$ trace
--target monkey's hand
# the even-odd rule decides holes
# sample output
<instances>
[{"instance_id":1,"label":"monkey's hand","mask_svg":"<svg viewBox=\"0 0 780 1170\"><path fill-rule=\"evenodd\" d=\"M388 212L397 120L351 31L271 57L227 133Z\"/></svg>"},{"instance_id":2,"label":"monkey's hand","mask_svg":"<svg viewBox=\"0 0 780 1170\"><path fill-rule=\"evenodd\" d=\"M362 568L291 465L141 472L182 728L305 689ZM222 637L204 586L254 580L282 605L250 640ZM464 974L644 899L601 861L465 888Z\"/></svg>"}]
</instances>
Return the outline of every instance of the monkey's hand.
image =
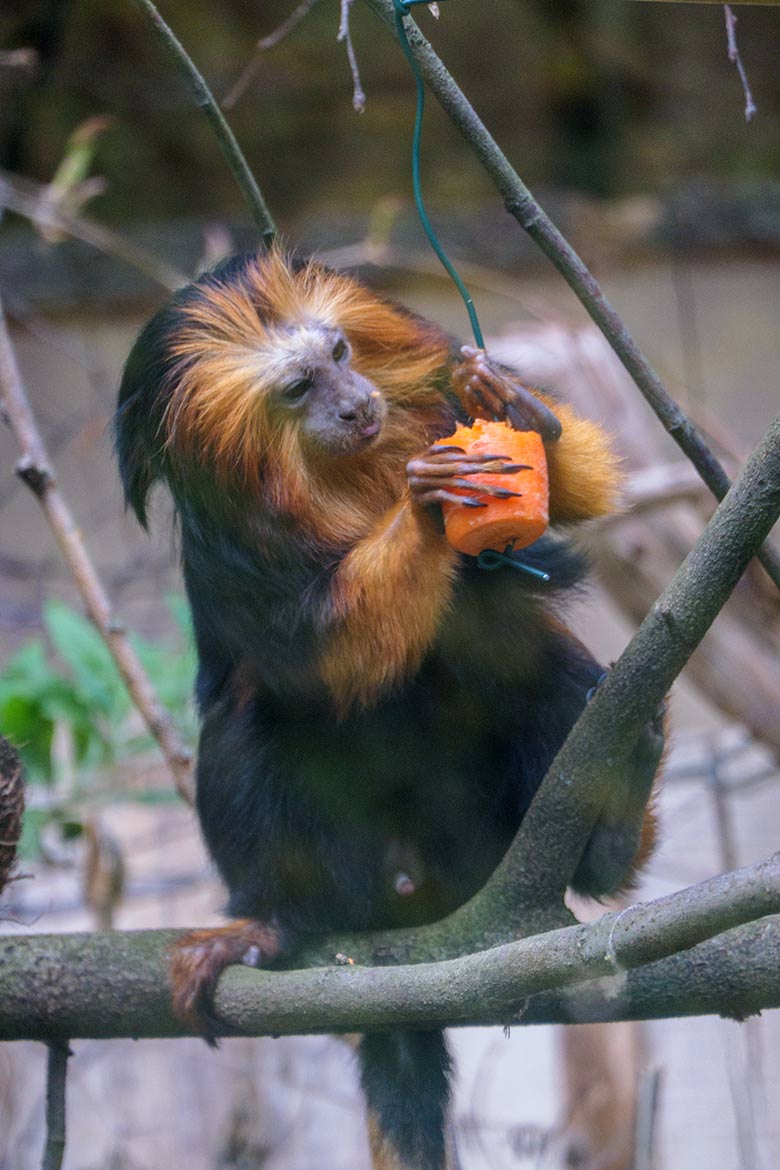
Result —
<instances>
[{"instance_id":1,"label":"monkey's hand","mask_svg":"<svg viewBox=\"0 0 780 1170\"><path fill-rule=\"evenodd\" d=\"M522 494L494 485L481 483L472 485L467 477L478 473L511 474L523 469L526 465L512 463L506 456L495 454L466 454L461 447L434 444L424 452L409 462L406 469L412 503L426 507L444 502L451 502L475 508L487 506L483 501L464 494L464 490L504 499Z\"/></svg>"},{"instance_id":2,"label":"monkey's hand","mask_svg":"<svg viewBox=\"0 0 780 1170\"><path fill-rule=\"evenodd\" d=\"M272 926L249 919L239 919L225 927L193 931L177 940L171 947L169 972L174 1014L206 1039L211 1046L216 1046L216 1037L227 1030L217 1017L212 1003L220 975L228 966L240 964L256 967L267 966L281 953L282 947L279 931Z\"/></svg>"},{"instance_id":3,"label":"monkey's hand","mask_svg":"<svg viewBox=\"0 0 780 1170\"><path fill-rule=\"evenodd\" d=\"M504 419L516 430L538 432L545 444L559 440L562 431L561 423L554 413L530 390L514 379L512 375L495 367L483 350L464 345L460 348L464 361L453 369L452 380L455 391L469 416L490 419Z\"/></svg>"}]
</instances>

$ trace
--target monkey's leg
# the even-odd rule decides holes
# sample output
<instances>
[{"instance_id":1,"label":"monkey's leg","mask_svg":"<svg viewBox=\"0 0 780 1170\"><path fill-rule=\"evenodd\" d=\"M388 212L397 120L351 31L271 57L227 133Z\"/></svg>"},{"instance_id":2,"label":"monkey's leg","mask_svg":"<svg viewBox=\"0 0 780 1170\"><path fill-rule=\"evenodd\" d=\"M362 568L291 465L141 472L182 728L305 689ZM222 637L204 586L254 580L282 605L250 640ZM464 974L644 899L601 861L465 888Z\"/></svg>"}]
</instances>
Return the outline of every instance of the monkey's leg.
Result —
<instances>
[{"instance_id":1,"label":"monkey's leg","mask_svg":"<svg viewBox=\"0 0 780 1170\"><path fill-rule=\"evenodd\" d=\"M231 964L266 966L290 950L302 935L335 929L364 929L369 924L373 900L383 881L382 861L370 823L333 814L341 795L334 789L332 744L321 763L317 751L301 751L302 727L297 709L287 720L279 711L270 712L268 702L237 691L235 679L227 679L222 696L206 711L199 742L197 776L197 809L206 844L229 891L228 913L237 920L222 928L193 931L172 946L170 970L175 1013L209 1038L224 1030L214 1015L213 997L221 972ZM305 729L309 745L323 732L312 718Z\"/></svg>"},{"instance_id":2,"label":"monkey's leg","mask_svg":"<svg viewBox=\"0 0 780 1170\"><path fill-rule=\"evenodd\" d=\"M665 711L663 704L655 718L650 721L629 753L625 765L610 774L610 784L593 829L571 883L575 891L597 898L630 886L635 871L650 855L655 839L655 814L650 797L663 755ZM584 646L563 627L551 628L549 638L543 649L544 672L539 686L524 701L524 725L515 745L514 761L521 786L521 806L525 809L574 723L605 673Z\"/></svg>"},{"instance_id":3,"label":"monkey's leg","mask_svg":"<svg viewBox=\"0 0 780 1170\"><path fill-rule=\"evenodd\" d=\"M665 740L666 704L661 704L655 716L644 729L623 770L614 777L607 799L572 880L572 887L579 893L593 897L599 897L631 888L638 870L652 853L657 833L657 819L652 797L654 785L662 763Z\"/></svg>"}]
</instances>

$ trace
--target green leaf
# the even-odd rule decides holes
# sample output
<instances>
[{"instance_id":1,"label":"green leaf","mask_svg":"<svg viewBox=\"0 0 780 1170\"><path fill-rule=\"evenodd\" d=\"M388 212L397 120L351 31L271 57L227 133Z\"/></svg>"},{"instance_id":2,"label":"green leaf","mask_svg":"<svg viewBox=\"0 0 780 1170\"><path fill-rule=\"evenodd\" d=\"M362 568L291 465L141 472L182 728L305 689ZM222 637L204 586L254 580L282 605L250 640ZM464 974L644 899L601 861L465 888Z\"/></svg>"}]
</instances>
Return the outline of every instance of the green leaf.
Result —
<instances>
[{"instance_id":1,"label":"green leaf","mask_svg":"<svg viewBox=\"0 0 780 1170\"><path fill-rule=\"evenodd\" d=\"M63 662L67 665L78 688L81 697L88 707L112 720L116 720L126 715L130 704L123 684L109 651L98 632L90 621L63 603L51 601L45 605L44 620L52 643Z\"/></svg>"}]
</instances>

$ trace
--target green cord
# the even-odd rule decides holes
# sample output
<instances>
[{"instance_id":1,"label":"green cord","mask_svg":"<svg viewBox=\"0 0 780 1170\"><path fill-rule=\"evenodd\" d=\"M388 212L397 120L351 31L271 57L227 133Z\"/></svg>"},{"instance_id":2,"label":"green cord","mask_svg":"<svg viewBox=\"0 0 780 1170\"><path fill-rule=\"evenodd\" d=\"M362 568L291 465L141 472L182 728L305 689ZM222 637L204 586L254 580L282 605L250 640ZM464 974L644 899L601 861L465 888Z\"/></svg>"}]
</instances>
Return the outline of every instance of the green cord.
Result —
<instances>
[{"instance_id":1,"label":"green cord","mask_svg":"<svg viewBox=\"0 0 780 1170\"><path fill-rule=\"evenodd\" d=\"M424 79L410 47L403 21L404 16L409 15L408 9L412 4L426 2L430 0L394 0L395 20L399 41L414 73L417 89L417 101L412 154L412 171L415 205L425 233L438 258L458 289L468 312L477 348L485 349L483 337L475 307L469 291L444 251L427 216L421 191L420 167L421 139L425 97Z\"/></svg>"}]
</instances>

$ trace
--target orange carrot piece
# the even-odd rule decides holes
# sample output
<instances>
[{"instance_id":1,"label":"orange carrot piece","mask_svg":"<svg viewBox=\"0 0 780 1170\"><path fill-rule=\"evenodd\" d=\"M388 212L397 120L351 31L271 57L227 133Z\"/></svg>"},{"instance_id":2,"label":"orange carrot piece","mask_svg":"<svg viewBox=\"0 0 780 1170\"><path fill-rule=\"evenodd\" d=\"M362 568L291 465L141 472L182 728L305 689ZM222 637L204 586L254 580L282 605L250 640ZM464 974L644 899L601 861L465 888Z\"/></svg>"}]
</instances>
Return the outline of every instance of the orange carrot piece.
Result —
<instances>
[{"instance_id":1,"label":"orange carrot piece","mask_svg":"<svg viewBox=\"0 0 780 1170\"><path fill-rule=\"evenodd\" d=\"M455 445L472 454L493 453L507 457L510 462L525 465L530 469L510 474L478 473L467 477L471 485L492 484L522 493L519 497L500 499L489 495L475 496L487 506L477 509L445 502L442 507L447 540L458 551L474 556L486 549L502 550L512 541L518 549L531 544L543 534L548 524L549 494L546 457L541 437L534 431L516 431L506 423L476 419L471 427L458 427L453 435L439 441L444 445ZM474 493L463 489L453 489L456 493L474 497Z\"/></svg>"}]
</instances>

